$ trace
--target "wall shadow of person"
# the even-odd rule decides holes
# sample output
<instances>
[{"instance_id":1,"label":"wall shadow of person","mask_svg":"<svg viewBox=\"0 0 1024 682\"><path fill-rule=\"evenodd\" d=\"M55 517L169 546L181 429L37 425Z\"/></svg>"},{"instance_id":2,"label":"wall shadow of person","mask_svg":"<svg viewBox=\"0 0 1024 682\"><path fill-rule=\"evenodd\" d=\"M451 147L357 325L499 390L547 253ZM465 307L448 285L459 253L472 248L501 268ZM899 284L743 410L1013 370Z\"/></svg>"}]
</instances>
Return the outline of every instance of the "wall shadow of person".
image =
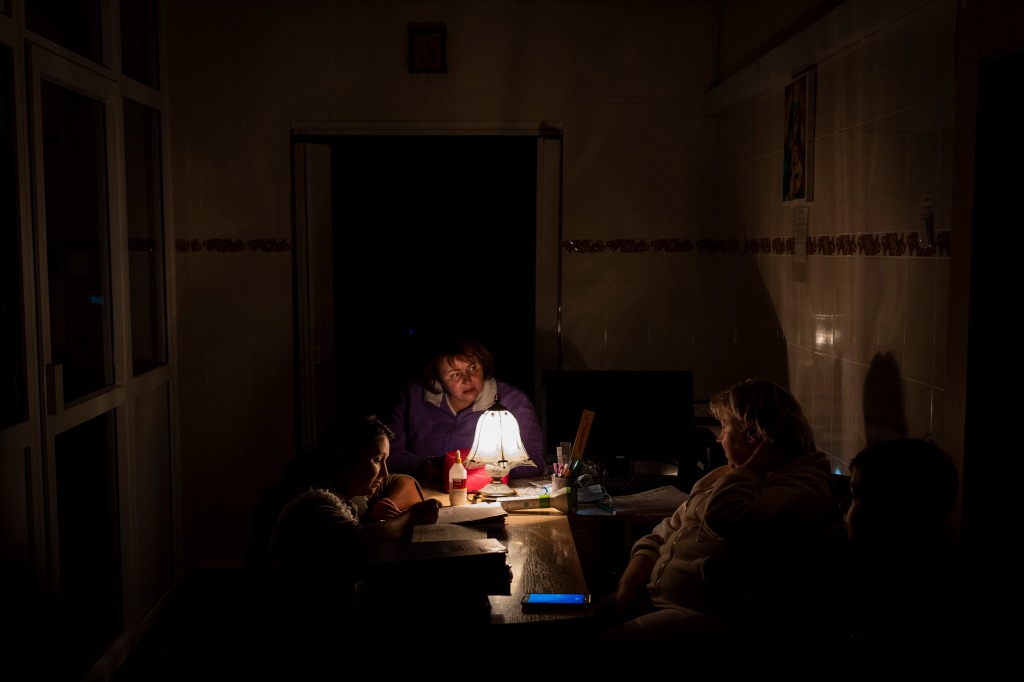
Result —
<instances>
[{"instance_id":1,"label":"wall shadow of person","mask_svg":"<svg viewBox=\"0 0 1024 682\"><path fill-rule=\"evenodd\" d=\"M865 379L862 402L866 444L871 445L888 440L905 439L908 435L908 430L901 372L894 356L887 352L879 352L873 357Z\"/></svg>"}]
</instances>

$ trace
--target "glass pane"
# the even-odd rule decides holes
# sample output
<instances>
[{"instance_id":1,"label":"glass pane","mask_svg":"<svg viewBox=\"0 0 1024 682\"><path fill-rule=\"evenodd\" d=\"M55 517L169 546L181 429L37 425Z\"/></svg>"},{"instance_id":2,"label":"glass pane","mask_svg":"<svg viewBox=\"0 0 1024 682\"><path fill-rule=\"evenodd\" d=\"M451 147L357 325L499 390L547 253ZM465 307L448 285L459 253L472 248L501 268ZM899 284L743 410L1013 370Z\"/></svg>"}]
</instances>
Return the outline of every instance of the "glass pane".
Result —
<instances>
[{"instance_id":1,"label":"glass pane","mask_svg":"<svg viewBox=\"0 0 1024 682\"><path fill-rule=\"evenodd\" d=\"M76 0L72 3L65 0L25 0L26 25L28 29L94 62L102 64L101 0Z\"/></svg>"},{"instance_id":2,"label":"glass pane","mask_svg":"<svg viewBox=\"0 0 1024 682\"><path fill-rule=\"evenodd\" d=\"M164 245L160 117L159 112L132 101L125 100L126 195L130 285L133 375L137 375L167 362L164 262Z\"/></svg>"},{"instance_id":3,"label":"glass pane","mask_svg":"<svg viewBox=\"0 0 1024 682\"><path fill-rule=\"evenodd\" d=\"M0 392L0 428L23 422L27 417L26 390L26 366L21 255L17 197L17 173L14 110L13 63L11 48L0 45L0 358L0 386L10 387Z\"/></svg>"},{"instance_id":4,"label":"glass pane","mask_svg":"<svg viewBox=\"0 0 1024 682\"><path fill-rule=\"evenodd\" d=\"M60 586L60 620L62 624L62 667L63 679L80 679L95 659L112 644L123 628L122 614L121 563L116 444L116 419L110 411L57 436L55 440Z\"/></svg>"},{"instance_id":5,"label":"glass pane","mask_svg":"<svg viewBox=\"0 0 1024 682\"><path fill-rule=\"evenodd\" d=\"M120 4L120 22L122 69L124 74L155 89L159 88L159 68L156 0L122 0Z\"/></svg>"},{"instance_id":6,"label":"glass pane","mask_svg":"<svg viewBox=\"0 0 1024 682\"><path fill-rule=\"evenodd\" d=\"M51 336L51 363L63 365L64 391L63 400L67 403L113 383L112 317L110 307L111 288L104 121L104 104L44 81L41 85L47 255Z\"/></svg>"}]
</instances>

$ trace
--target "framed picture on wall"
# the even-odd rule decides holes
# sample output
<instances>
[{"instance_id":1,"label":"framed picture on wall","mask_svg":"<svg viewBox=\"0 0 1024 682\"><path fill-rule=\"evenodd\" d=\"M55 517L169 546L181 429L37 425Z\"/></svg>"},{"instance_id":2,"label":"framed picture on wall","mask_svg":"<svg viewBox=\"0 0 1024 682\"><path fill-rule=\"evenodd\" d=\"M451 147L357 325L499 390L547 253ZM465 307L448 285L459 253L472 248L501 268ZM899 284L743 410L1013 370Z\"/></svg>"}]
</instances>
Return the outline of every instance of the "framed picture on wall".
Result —
<instances>
[{"instance_id":1,"label":"framed picture on wall","mask_svg":"<svg viewBox=\"0 0 1024 682\"><path fill-rule=\"evenodd\" d=\"M815 98L816 70L812 68L798 76L786 86L784 91L785 109L784 113L785 137L783 152L783 167L782 180L783 202L802 201L809 202L813 201L814 102Z\"/></svg>"},{"instance_id":2,"label":"framed picture on wall","mask_svg":"<svg viewBox=\"0 0 1024 682\"><path fill-rule=\"evenodd\" d=\"M446 24L442 22L436 23L428 23L410 22L408 26L408 69L410 73L447 73L446 41L447 35Z\"/></svg>"}]
</instances>

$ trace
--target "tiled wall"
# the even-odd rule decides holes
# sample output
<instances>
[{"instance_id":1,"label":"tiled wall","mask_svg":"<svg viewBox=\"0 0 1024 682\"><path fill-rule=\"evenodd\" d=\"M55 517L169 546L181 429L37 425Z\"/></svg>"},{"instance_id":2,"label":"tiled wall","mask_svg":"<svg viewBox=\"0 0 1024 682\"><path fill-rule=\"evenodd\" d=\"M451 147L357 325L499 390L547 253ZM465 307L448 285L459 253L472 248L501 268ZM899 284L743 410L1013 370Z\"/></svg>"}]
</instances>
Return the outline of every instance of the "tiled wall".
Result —
<instances>
[{"instance_id":1,"label":"tiled wall","mask_svg":"<svg viewBox=\"0 0 1024 682\"><path fill-rule=\"evenodd\" d=\"M693 367L697 393L707 393L751 375L767 376L790 387L810 414L820 448L831 454L839 471L869 440L930 434L942 445L941 413L946 357L950 229L950 199L952 168L955 2L931 2L817 64L814 185L804 263L795 257L793 220L797 204L782 202L783 86L755 96L715 118L718 173L704 197L714 212L692 240L631 240L626 233L599 239L581 230L565 243L564 327L572 363L593 368ZM936 240L925 245L919 220L926 196L932 205Z\"/></svg>"},{"instance_id":2,"label":"tiled wall","mask_svg":"<svg viewBox=\"0 0 1024 682\"><path fill-rule=\"evenodd\" d=\"M810 414L820 447L845 464L870 440L931 434L941 443L941 405L945 385L950 231L967 227L950 225L954 91L954 48L957 2L943 0L925 5L817 64L814 164L814 195L809 212L811 248L805 266L778 252L757 258L778 322L778 335L786 341L790 384ZM759 142L737 150L726 185L736 186L754 174L758 179L750 212L736 225L748 239L783 239L792 234L793 206L779 201L782 163L782 93L775 89L722 118L719 140L741 137L740 128L751 130ZM931 202L936 233L934 249L921 249L920 218L925 197ZM773 330L764 325L758 330L767 337Z\"/></svg>"}]
</instances>

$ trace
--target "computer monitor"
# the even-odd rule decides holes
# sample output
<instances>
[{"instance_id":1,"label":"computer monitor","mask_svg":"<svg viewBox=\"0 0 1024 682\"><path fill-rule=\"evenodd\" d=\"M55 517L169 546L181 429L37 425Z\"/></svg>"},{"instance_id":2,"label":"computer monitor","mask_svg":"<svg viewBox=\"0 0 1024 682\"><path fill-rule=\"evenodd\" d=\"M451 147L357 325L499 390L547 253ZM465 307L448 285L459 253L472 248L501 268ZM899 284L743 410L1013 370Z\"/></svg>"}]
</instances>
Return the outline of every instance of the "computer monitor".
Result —
<instances>
[{"instance_id":1,"label":"computer monitor","mask_svg":"<svg viewBox=\"0 0 1024 682\"><path fill-rule=\"evenodd\" d=\"M656 461L673 463L682 470L689 466L693 457L694 403L692 372L679 370L550 370L542 373L540 413L545 440L545 453L551 460L560 442L574 442L584 409L594 413L583 456L586 462L600 462L606 471L628 473L634 471L633 463Z\"/></svg>"}]
</instances>

